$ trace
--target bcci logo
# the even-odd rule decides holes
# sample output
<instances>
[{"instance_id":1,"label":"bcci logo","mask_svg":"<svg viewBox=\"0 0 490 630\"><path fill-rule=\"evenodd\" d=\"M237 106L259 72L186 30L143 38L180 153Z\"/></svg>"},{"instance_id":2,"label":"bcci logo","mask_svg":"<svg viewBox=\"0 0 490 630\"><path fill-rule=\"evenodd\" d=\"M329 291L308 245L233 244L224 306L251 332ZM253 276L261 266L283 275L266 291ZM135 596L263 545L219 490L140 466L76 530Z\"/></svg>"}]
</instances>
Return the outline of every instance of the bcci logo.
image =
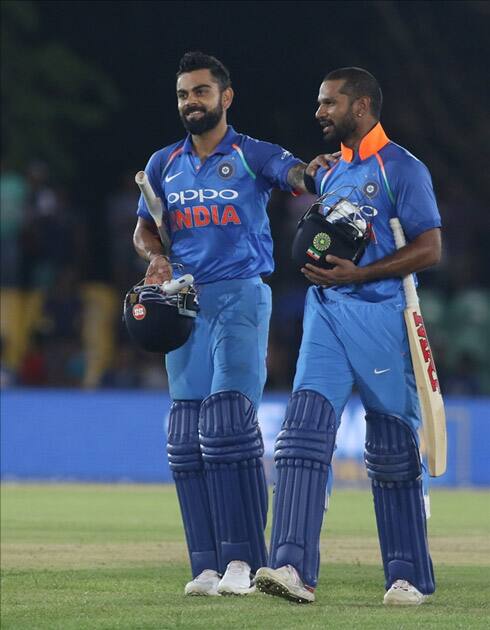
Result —
<instances>
[{"instance_id":1,"label":"bcci logo","mask_svg":"<svg viewBox=\"0 0 490 630\"><path fill-rule=\"evenodd\" d=\"M224 179L228 179L232 176L234 172L234 168L232 164L229 162L224 162L219 165L218 169L218 173L220 177Z\"/></svg>"},{"instance_id":2,"label":"bcci logo","mask_svg":"<svg viewBox=\"0 0 490 630\"><path fill-rule=\"evenodd\" d=\"M363 190L364 194L365 193L367 197L371 199L375 197L378 193L379 187L377 183L375 182L368 182L364 185Z\"/></svg>"},{"instance_id":3,"label":"bcci logo","mask_svg":"<svg viewBox=\"0 0 490 630\"><path fill-rule=\"evenodd\" d=\"M325 233L320 233L315 236L313 241L313 245L316 249L320 251L324 251L328 249L331 243L331 239L329 235Z\"/></svg>"},{"instance_id":4,"label":"bcci logo","mask_svg":"<svg viewBox=\"0 0 490 630\"><path fill-rule=\"evenodd\" d=\"M312 258L317 261L321 258L321 253L325 251L330 247L331 241L330 236L326 233L319 233L314 237L312 245L308 249L306 254Z\"/></svg>"}]
</instances>

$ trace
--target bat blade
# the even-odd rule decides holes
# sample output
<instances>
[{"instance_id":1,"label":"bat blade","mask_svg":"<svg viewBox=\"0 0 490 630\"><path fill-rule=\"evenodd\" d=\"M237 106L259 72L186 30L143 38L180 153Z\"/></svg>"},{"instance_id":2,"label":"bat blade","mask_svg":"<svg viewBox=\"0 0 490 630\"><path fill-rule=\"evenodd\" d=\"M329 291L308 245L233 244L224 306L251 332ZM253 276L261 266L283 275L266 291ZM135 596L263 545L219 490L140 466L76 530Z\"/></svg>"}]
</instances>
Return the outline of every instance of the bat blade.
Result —
<instances>
[{"instance_id":1,"label":"bat blade","mask_svg":"<svg viewBox=\"0 0 490 630\"><path fill-rule=\"evenodd\" d=\"M156 225L161 241L165 248L165 251L169 251L170 245L170 241L163 222L163 205L161 199L156 196L145 172L140 170L135 176L135 181L139 188L144 198L149 211Z\"/></svg>"},{"instance_id":2,"label":"bat blade","mask_svg":"<svg viewBox=\"0 0 490 630\"><path fill-rule=\"evenodd\" d=\"M403 279L403 286L407 305L404 314L412 362L422 417L423 434L427 453L427 459L430 475L434 477L440 476L446 471L447 449L446 424L444 405L431 348L429 342L424 321L421 313L413 276L409 275ZM402 228L399 219L395 218L390 220L397 249L403 247L406 243Z\"/></svg>"},{"instance_id":3,"label":"bat blade","mask_svg":"<svg viewBox=\"0 0 490 630\"><path fill-rule=\"evenodd\" d=\"M412 307L406 309L404 314L418 396L419 397L423 426L423 432L427 453L427 459L430 475L434 477L442 475L446 470L446 459L447 447L445 410L433 357L426 331L425 324L420 311Z\"/></svg>"}]
</instances>

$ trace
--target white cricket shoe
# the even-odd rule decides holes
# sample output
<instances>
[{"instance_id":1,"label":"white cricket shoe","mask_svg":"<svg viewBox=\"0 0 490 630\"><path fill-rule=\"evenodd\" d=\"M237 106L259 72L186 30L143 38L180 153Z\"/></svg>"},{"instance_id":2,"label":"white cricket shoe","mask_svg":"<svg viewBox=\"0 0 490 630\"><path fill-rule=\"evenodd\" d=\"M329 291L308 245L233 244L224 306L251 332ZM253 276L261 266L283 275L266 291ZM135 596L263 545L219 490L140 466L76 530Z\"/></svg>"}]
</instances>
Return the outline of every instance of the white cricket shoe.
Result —
<instances>
[{"instance_id":1,"label":"white cricket shoe","mask_svg":"<svg viewBox=\"0 0 490 630\"><path fill-rule=\"evenodd\" d=\"M184 592L185 595L198 596L218 596L219 594L217 588L220 581L220 575L214 570L204 570L194 579L186 584Z\"/></svg>"},{"instance_id":2,"label":"white cricket shoe","mask_svg":"<svg viewBox=\"0 0 490 630\"><path fill-rule=\"evenodd\" d=\"M263 567L257 570L255 581L258 589L264 593L277 596L299 603L311 603L315 601L315 596L314 591L306 586L301 579L296 569L291 565L286 565L277 569L272 569L268 567Z\"/></svg>"},{"instance_id":3,"label":"white cricket shoe","mask_svg":"<svg viewBox=\"0 0 490 630\"><path fill-rule=\"evenodd\" d=\"M385 595L383 601L384 605L409 605L416 606L422 604L427 598L427 596L423 594L415 587L407 581L399 579L395 581Z\"/></svg>"},{"instance_id":4,"label":"white cricket shoe","mask_svg":"<svg viewBox=\"0 0 490 630\"><path fill-rule=\"evenodd\" d=\"M255 592L256 588L253 580L251 576L251 569L247 562L241 561L231 561L227 566L227 568L219 583L217 590L220 595L246 595Z\"/></svg>"}]
</instances>

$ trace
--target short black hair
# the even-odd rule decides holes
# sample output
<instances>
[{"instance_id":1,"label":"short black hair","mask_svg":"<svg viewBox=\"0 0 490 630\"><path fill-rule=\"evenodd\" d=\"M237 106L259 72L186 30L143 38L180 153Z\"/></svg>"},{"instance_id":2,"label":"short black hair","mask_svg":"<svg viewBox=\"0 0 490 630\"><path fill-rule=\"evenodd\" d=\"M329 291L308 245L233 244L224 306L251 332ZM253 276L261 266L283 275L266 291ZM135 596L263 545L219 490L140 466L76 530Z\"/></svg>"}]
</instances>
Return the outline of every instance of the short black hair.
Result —
<instances>
[{"instance_id":1,"label":"short black hair","mask_svg":"<svg viewBox=\"0 0 490 630\"><path fill-rule=\"evenodd\" d=\"M209 69L211 74L218 83L221 91L231 86L231 82L230 73L223 63L216 58L200 51L191 51L185 53L179 62L179 66L177 72L177 78L182 74L202 69Z\"/></svg>"},{"instance_id":2,"label":"short black hair","mask_svg":"<svg viewBox=\"0 0 490 630\"><path fill-rule=\"evenodd\" d=\"M371 101L371 113L379 120L381 112L383 99L381 89L377 80L371 73L364 69L356 67L345 67L328 72L323 81L346 80L340 91L349 96L354 100L364 96L370 97Z\"/></svg>"}]
</instances>

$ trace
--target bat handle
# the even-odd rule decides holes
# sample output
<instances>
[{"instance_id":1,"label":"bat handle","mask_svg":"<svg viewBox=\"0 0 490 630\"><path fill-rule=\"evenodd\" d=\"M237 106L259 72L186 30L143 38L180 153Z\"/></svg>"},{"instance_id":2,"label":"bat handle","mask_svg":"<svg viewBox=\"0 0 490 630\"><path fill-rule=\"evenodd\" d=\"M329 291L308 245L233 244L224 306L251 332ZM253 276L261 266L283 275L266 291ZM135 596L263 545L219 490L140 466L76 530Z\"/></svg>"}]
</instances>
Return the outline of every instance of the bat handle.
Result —
<instances>
[{"instance_id":1,"label":"bat handle","mask_svg":"<svg viewBox=\"0 0 490 630\"><path fill-rule=\"evenodd\" d=\"M406 245L406 241L404 233L399 219L395 217L389 220L390 226L392 230L397 250Z\"/></svg>"},{"instance_id":2,"label":"bat handle","mask_svg":"<svg viewBox=\"0 0 490 630\"><path fill-rule=\"evenodd\" d=\"M136 182L138 186L144 185L146 180L146 176L145 171L138 171L135 176L135 182Z\"/></svg>"},{"instance_id":3,"label":"bat handle","mask_svg":"<svg viewBox=\"0 0 490 630\"><path fill-rule=\"evenodd\" d=\"M158 229L160 229L162 225L162 220L163 210L162 203L159 197L156 196L145 172L143 171L138 171L135 176L135 181L139 188L144 198L150 213L153 218Z\"/></svg>"},{"instance_id":4,"label":"bat handle","mask_svg":"<svg viewBox=\"0 0 490 630\"><path fill-rule=\"evenodd\" d=\"M418 309L419 307L419 302L415 284L413 274L409 274L403 278L403 284L406 302L407 307ZM406 245L406 239L400 222L398 218L392 218L389 222L392 230L397 250L400 249Z\"/></svg>"},{"instance_id":5,"label":"bat handle","mask_svg":"<svg viewBox=\"0 0 490 630\"><path fill-rule=\"evenodd\" d=\"M163 206L160 198L156 196L145 172L143 171L138 171L135 176L135 181L139 188L146 202L149 211L155 223L162 243L166 252L170 251L170 240L165 226L162 220L163 214Z\"/></svg>"}]
</instances>

